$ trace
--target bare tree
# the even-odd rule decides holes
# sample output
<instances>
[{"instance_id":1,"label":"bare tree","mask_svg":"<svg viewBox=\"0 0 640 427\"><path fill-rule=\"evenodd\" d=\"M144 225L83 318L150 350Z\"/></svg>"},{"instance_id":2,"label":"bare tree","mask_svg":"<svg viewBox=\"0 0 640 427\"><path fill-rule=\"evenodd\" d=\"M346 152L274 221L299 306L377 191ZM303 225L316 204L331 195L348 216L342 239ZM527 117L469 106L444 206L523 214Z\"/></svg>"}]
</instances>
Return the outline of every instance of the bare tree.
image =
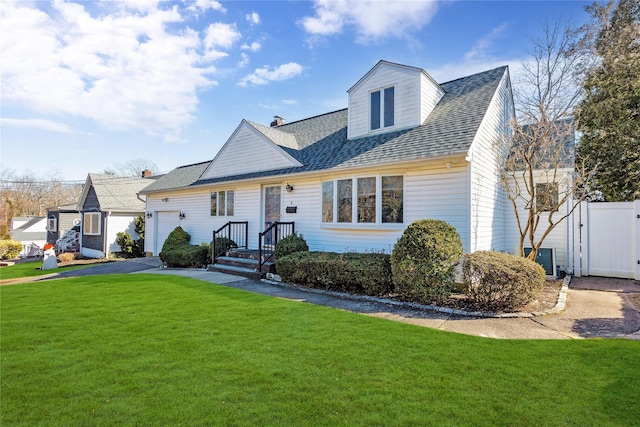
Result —
<instances>
[{"instance_id":1,"label":"bare tree","mask_svg":"<svg viewBox=\"0 0 640 427\"><path fill-rule=\"evenodd\" d=\"M157 165L153 162L142 158L137 158L126 162L117 164L112 168L105 169L104 173L111 175L131 177L141 177L143 171L148 170L154 175L158 173L159 170Z\"/></svg>"},{"instance_id":2,"label":"bare tree","mask_svg":"<svg viewBox=\"0 0 640 427\"><path fill-rule=\"evenodd\" d=\"M12 170L2 168L0 172L0 237L4 238L8 237L11 221L14 216L44 216L48 208L77 202L83 185L73 182L66 182L61 179L59 172L47 177L40 177L30 171L26 171L22 175L18 175Z\"/></svg>"},{"instance_id":3,"label":"bare tree","mask_svg":"<svg viewBox=\"0 0 640 427\"><path fill-rule=\"evenodd\" d=\"M571 116L581 96L581 87L574 70L583 68L589 59L577 43L577 33L567 25L554 24L543 27L543 38L533 41L533 49L530 61L523 64L521 75L516 79L518 89L514 91L517 117L512 120L504 134L496 143L497 154L502 166L501 179L507 198L511 203L515 216L519 233L519 256L525 256L525 245L532 249L528 257L534 261L538 250L554 228L569 216L587 195L585 179L588 175L582 166L575 164L575 133Z\"/></svg>"}]
</instances>

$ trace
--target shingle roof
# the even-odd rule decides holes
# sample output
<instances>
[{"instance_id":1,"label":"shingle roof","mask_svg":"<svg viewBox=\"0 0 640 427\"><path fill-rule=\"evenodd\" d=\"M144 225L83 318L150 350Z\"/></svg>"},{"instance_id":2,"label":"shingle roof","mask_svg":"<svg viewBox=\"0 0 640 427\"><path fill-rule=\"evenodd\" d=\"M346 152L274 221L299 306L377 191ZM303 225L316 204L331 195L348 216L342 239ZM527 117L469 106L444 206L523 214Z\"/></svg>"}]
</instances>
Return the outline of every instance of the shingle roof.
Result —
<instances>
[{"instance_id":1,"label":"shingle roof","mask_svg":"<svg viewBox=\"0 0 640 427\"><path fill-rule=\"evenodd\" d=\"M120 177L101 174L89 174L89 178L99 201L100 209L104 211L108 210L119 211L144 211L145 207L145 202L139 199L137 195L142 189L149 185L149 179L139 178Z\"/></svg>"},{"instance_id":2,"label":"shingle roof","mask_svg":"<svg viewBox=\"0 0 640 427\"><path fill-rule=\"evenodd\" d=\"M184 181L182 187L229 181L316 171L379 165L403 161L411 161L451 155L463 155L468 152L495 93L507 69L505 66L441 84L446 93L421 126L349 140L347 134L348 109L339 110L272 128L248 122L304 166L200 180L190 181L200 169L203 173L210 162L202 163L202 167L184 166L194 169L190 179ZM179 188L177 179L170 178L170 183L163 182L164 177L145 189L144 193L171 188ZM169 174L180 173L179 168Z\"/></svg>"},{"instance_id":3,"label":"shingle roof","mask_svg":"<svg viewBox=\"0 0 640 427\"><path fill-rule=\"evenodd\" d=\"M139 192L143 194L154 192L169 190L187 187L197 181L208 166L209 166L210 161L200 163L182 166L175 169L152 183Z\"/></svg>"}]
</instances>

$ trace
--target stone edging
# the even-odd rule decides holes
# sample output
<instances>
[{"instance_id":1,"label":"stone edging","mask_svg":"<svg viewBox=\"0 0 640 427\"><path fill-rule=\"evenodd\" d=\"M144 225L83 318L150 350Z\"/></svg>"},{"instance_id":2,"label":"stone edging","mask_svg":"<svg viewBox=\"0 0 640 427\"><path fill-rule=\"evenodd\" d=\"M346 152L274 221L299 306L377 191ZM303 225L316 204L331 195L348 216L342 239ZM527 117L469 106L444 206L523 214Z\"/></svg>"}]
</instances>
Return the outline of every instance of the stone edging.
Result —
<instances>
[{"instance_id":1,"label":"stone edging","mask_svg":"<svg viewBox=\"0 0 640 427\"><path fill-rule=\"evenodd\" d=\"M494 312L471 312L432 305L426 305L415 303L391 300L389 299L363 295L357 295L345 293L304 287L266 279L261 279L262 282L282 287L306 292L333 296L338 298L386 304L392 306L439 312L453 315L469 317L498 318L528 318L545 316L559 313L563 311L566 303L569 284L572 276L566 275L559 293L557 304L552 309L538 312L492 313Z\"/></svg>"}]
</instances>

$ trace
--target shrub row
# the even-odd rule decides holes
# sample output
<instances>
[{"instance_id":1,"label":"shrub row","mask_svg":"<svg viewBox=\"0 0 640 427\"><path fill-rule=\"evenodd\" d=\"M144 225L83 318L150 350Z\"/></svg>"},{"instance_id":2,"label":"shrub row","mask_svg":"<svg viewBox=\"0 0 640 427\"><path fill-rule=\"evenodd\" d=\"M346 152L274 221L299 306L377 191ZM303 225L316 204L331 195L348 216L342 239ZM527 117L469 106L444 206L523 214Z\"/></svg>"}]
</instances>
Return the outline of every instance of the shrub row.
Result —
<instances>
[{"instance_id":1,"label":"shrub row","mask_svg":"<svg viewBox=\"0 0 640 427\"><path fill-rule=\"evenodd\" d=\"M382 295L388 293L392 288L390 259L389 255L374 253L346 253L340 254L332 252L296 252L276 259L276 270L285 282L298 284L314 288L369 295Z\"/></svg>"},{"instance_id":2,"label":"shrub row","mask_svg":"<svg viewBox=\"0 0 640 427\"><path fill-rule=\"evenodd\" d=\"M528 259L498 252L486 251L479 251L474 253L466 254L463 260L463 272L465 291L469 299L481 308L494 311L505 310L512 310L529 302L537 296L544 286L545 280L545 271L539 264Z\"/></svg>"},{"instance_id":3,"label":"shrub row","mask_svg":"<svg viewBox=\"0 0 640 427\"><path fill-rule=\"evenodd\" d=\"M461 240L455 228L443 221L426 219L410 224L395 245L391 256L372 253L365 254L359 253L308 252L308 247L302 236L291 235L277 244L276 251L276 270L284 281L321 289L371 295L382 295L393 291L403 300L428 304L445 302L451 295L454 289L454 269L462 258L464 291L471 302L479 308L490 310L512 310L526 304L538 295L545 283L545 273L541 266L530 260L503 253L484 251L462 256L463 250Z\"/></svg>"},{"instance_id":4,"label":"shrub row","mask_svg":"<svg viewBox=\"0 0 640 427\"><path fill-rule=\"evenodd\" d=\"M17 258L22 250L22 244L21 242L9 239L10 240L0 240L0 258L1 260Z\"/></svg>"}]
</instances>

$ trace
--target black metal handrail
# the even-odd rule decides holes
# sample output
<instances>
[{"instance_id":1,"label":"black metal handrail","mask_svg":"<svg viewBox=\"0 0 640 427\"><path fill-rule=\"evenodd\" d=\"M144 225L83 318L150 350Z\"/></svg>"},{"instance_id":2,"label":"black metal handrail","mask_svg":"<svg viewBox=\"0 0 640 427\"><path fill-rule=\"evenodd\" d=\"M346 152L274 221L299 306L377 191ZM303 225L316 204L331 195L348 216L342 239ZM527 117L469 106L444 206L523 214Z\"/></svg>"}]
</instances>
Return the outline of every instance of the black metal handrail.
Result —
<instances>
[{"instance_id":1,"label":"black metal handrail","mask_svg":"<svg viewBox=\"0 0 640 427\"><path fill-rule=\"evenodd\" d=\"M283 239L292 234L295 234L295 222L283 222L275 221L263 231L259 233L259 267L258 272L262 271L263 265L274 257L275 249L278 242Z\"/></svg>"},{"instance_id":2,"label":"black metal handrail","mask_svg":"<svg viewBox=\"0 0 640 427\"><path fill-rule=\"evenodd\" d=\"M248 221L240 222L232 222L228 222L217 230L213 231L212 248L212 264L216 264L217 258L232 248L248 248Z\"/></svg>"}]
</instances>

